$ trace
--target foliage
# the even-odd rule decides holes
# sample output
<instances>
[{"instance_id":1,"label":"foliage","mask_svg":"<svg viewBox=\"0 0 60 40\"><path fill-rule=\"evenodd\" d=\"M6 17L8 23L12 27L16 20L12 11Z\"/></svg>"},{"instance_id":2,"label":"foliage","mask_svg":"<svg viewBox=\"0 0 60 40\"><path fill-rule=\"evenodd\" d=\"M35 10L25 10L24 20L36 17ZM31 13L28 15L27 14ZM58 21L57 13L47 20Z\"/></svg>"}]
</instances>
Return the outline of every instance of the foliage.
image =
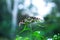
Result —
<instances>
[{"instance_id":1,"label":"foliage","mask_svg":"<svg viewBox=\"0 0 60 40\"><path fill-rule=\"evenodd\" d=\"M44 22L42 22L42 20L38 18L32 17L30 17L26 15L25 16L21 15L21 12L24 10L19 10L17 20L18 20L17 25L18 23L16 30L16 38L14 39L19 40L46 40L50 38L52 38L54 40L60 40L60 30L59 32L60 28L60 0L53 0L53 1L56 5L56 7L52 8L52 12L48 15L45 17L44 18ZM1 39L6 39L4 37L10 38L8 37L10 37L11 23L12 16L8 11L6 3L6 0L0 0L0 36L3 36L1 37L0 38ZM13 1L14 0L12 0L12 1ZM13 3L12 4L13 6ZM12 6L12 8L13 8L13 7ZM58 15L59 15L59 16L58 17Z\"/></svg>"}]
</instances>

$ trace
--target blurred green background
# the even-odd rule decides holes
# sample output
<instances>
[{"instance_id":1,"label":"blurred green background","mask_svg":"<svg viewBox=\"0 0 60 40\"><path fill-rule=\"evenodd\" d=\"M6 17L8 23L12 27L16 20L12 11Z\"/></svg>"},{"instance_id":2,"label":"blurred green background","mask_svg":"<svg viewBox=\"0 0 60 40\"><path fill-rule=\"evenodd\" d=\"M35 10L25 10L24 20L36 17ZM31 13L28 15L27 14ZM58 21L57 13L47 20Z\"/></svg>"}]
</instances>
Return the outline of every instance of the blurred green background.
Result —
<instances>
[{"instance_id":1,"label":"blurred green background","mask_svg":"<svg viewBox=\"0 0 60 40\"><path fill-rule=\"evenodd\" d=\"M49 13L51 14L49 14L44 17L44 22L42 22L43 20L40 19L35 17L30 17L30 16L26 14L27 15L22 15L22 12L26 9L21 9L19 10L18 8L18 12L16 13L18 13L16 17L17 17L16 20L17 18L16 26L13 27L16 27L13 33L12 34L11 29L13 32L12 27L13 29L12 23L12 19L13 15L12 17L12 12L14 9L14 3L15 5L14 0L4 0L0 0L0 40L60 40L60 0L44 0L47 2L45 3L54 2L56 6L51 9L53 10ZM21 4L23 5L24 1L25 0L19 0L20 2L19 1L18 5ZM28 9L34 6L31 4ZM15 0L16 1L18 0ZM10 2L11 2L11 3L10 4ZM36 12L36 14L37 14L37 13ZM21 23L21 24L20 25L20 23Z\"/></svg>"}]
</instances>

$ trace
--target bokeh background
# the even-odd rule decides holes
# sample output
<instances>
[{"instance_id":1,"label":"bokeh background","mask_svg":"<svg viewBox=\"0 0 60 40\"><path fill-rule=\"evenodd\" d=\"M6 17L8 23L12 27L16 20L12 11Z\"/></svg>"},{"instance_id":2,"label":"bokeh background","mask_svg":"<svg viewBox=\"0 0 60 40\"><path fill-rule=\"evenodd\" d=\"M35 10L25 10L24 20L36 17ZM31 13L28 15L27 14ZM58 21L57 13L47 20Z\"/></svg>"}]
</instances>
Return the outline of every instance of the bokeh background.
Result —
<instances>
[{"instance_id":1,"label":"bokeh background","mask_svg":"<svg viewBox=\"0 0 60 40\"><path fill-rule=\"evenodd\" d=\"M0 0L0 40L60 40L60 0Z\"/></svg>"}]
</instances>

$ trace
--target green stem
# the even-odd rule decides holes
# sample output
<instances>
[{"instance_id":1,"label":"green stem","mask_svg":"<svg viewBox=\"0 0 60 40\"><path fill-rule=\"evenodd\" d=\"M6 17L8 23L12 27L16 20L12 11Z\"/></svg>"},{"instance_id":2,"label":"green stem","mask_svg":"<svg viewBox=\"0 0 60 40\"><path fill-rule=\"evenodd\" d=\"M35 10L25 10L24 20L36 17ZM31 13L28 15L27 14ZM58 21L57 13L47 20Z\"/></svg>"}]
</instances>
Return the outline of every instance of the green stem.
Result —
<instances>
[{"instance_id":1,"label":"green stem","mask_svg":"<svg viewBox=\"0 0 60 40\"><path fill-rule=\"evenodd\" d=\"M26 29L26 24L23 29L20 33L24 32Z\"/></svg>"}]
</instances>

